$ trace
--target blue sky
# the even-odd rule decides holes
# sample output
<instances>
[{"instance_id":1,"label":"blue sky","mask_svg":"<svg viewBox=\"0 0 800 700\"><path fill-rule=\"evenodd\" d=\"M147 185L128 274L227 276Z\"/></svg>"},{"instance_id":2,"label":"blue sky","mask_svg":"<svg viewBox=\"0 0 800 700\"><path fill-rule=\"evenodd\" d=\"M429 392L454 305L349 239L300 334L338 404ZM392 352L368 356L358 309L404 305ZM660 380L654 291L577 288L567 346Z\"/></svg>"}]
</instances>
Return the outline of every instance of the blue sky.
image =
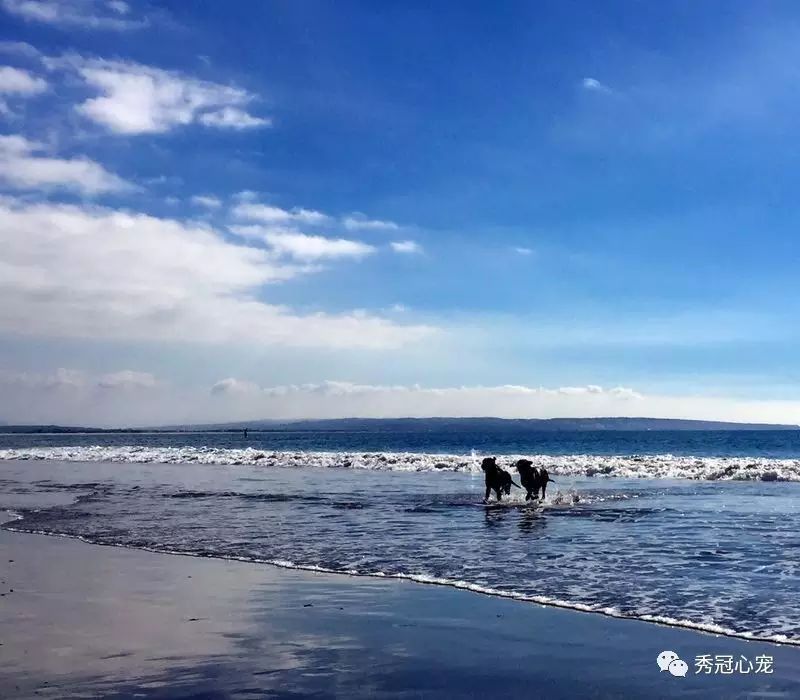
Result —
<instances>
[{"instance_id":1,"label":"blue sky","mask_svg":"<svg viewBox=\"0 0 800 700\"><path fill-rule=\"evenodd\" d=\"M0 241L6 253L0 283L0 380L11 398L0 415L7 422L39 421L125 423L312 415L657 415L799 422L797 355L797 144L800 9L792 2L616 2L460 3L127 3L116 0L1 0L0 61Z\"/></svg>"}]
</instances>

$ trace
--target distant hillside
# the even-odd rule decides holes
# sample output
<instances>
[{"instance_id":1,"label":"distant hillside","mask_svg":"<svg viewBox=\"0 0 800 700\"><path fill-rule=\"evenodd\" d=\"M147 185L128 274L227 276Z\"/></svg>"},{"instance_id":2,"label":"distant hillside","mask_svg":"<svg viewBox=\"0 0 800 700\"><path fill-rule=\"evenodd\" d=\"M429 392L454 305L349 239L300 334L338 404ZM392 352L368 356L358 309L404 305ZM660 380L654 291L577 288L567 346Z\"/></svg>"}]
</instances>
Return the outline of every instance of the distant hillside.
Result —
<instances>
[{"instance_id":1,"label":"distant hillside","mask_svg":"<svg viewBox=\"0 0 800 700\"><path fill-rule=\"evenodd\" d=\"M399 432L438 432L489 431L493 432L564 431L651 431L776 430L799 430L798 425L743 423L674 419L631 417L529 419L508 419L487 417L465 418L446 418L359 418L296 420L291 421L267 420L197 425L179 425L154 428L132 428L110 429L51 425L33 426L0 425L0 433L133 433L167 431L216 431L231 432L246 429L253 431L332 431Z\"/></svg>"},{"instance_id":2,"label":"distant hillside","mask_svg":"<svg viewBox=\"0 0 800 700\"><path fill-rule=\"evenodd\" d=\"M0 424L0 434L46 434L50 433L57 434L82 433L132 433L151 432L151 429L135 429L129 428L109 429L90 427L64 426L56 425L14 425Z\"/></svg>"}]
</instances>

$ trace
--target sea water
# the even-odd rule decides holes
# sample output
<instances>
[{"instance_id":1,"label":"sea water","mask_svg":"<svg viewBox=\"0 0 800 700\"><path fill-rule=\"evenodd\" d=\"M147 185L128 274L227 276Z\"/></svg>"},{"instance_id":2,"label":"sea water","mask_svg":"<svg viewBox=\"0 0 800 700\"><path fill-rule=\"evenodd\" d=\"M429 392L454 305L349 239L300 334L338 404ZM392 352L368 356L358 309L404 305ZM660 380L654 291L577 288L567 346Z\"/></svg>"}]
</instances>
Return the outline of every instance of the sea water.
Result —
<instances>
[{"instance_id":1,"label":"sea water","mask_svg":"<svg viewBox=\"0 0 800 700\"><path fill-rule=\"evenodd\" d=\"M405 578L621 617L641 619L745 637L800 644L800 433L793 431L676 432L438 433L432 430L405 433L341 432L210 433L69 435L0 435L0 507L21 516L6 525L12 529L80 537L90 542L360 575ZM479 462L488 454L511 470L518 455L548 469L555 480L543 502L526 502L518 489L501 503L482 504L484 488Z\"/></svg>"}]
</instances>

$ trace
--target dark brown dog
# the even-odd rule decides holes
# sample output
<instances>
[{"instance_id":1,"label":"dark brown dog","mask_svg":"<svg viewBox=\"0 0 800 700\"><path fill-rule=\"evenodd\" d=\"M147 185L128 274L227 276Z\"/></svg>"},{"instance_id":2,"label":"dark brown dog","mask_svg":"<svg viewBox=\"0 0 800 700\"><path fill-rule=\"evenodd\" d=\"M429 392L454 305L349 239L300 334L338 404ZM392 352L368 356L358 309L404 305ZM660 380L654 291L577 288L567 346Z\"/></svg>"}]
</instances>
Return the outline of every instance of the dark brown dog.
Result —
<instances>
[{"instance_id":1,"label":"dark brown dog","mask_svg":"<svg viewBox=\"0 0 800 700\"><path fill-rule=\"evenodd\" d=\"M490 493L493 489L498 502L502 500L502 494L510 495L511 485L521 488L512 478L510 474L498 466L494 457L488 457L483 459L481 468L485 473L485 482L486 488L484 502L488 502Z\"/></svg>"},{"instance_id":2,"label":"dark brown dog","mask_svg":"<svg viewBox=\"0 0 800 700\"><path fill-rule=\"evenodd\" d=\"M523 487L526 491L526 500L530 500L533 498L539 498L539 491L541 488L541 497L543 501L546 496L546 490L548 482L553 481L549 476L548 471L543 467L539 468L533 467L531 460L521 459L516 462L516 469L520 475L520 479Z\"/></svg>"}]
</instances>

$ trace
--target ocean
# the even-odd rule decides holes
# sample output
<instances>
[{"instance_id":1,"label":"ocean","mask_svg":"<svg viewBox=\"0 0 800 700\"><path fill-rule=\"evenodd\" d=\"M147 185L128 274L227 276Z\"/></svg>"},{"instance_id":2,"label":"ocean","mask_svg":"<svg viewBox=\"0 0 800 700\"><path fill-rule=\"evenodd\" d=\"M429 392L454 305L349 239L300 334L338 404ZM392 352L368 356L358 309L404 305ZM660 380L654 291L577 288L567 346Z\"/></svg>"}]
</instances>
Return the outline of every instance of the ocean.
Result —
<instances>
[{"instance_id":1,"label":"ocean","mask_svg":"<svg viewBox=\"0 0 800 700\"><path fill-rule=\"evenodd\" d=\"M10 529L82 538L88 542L355 575L404 578L538 603L749 638L800 645L800 431L695 431L467 432L418 430L411 432L292 431L237 433L173 433L0 435L0 509L13 512ZM520 455L548 468L554 480L544 503L526 503L519 489L501 503L484 505L480 458L492 454L508 469Z\"/></svg>"}]
</instances>

